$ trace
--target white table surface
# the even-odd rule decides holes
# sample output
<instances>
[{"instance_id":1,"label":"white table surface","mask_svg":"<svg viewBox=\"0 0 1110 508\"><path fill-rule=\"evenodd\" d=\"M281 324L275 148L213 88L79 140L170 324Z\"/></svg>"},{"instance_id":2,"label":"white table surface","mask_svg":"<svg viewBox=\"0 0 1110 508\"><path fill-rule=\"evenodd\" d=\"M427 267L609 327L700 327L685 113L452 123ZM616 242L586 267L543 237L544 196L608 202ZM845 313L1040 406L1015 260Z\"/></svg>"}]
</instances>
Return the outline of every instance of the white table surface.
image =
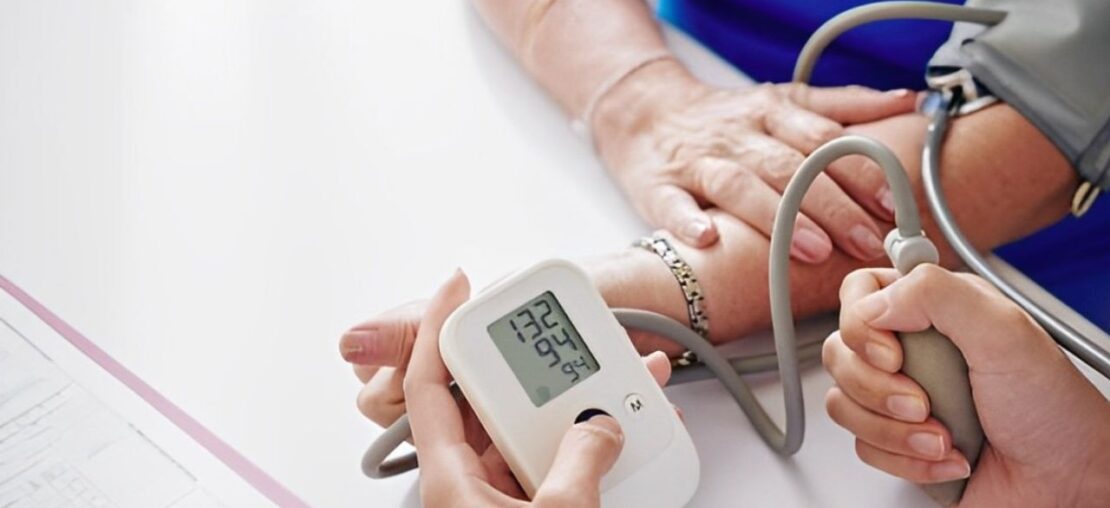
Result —
<instances>
[{"instance_id":1,"label":"white table surface","mask_svg":"<svg viewBox=\"0 0 1110 508\"><path fill-rule=\"evenodd\" d=\"M647 230L555 107L498 46L465 2L281 1L107 2L0 0L0 271L310 502L322 507L419 505L415 473L382 482L363 479L356 465L364 448L379 431L353 409L358 384L337 354L337 338L349 325L402 302L426 296L458 265L480 286L509 269L549 256L576 257L618 249ZM759 441L742 415L718 386L708 381L667 390L684 411L703 463L702 482L692 506L932 506L914 487L864 466L853 456L851 437L833 425L823 412L823 395L831 380L815 367L805 374L807 444L793 460L778 459ZM712 80L735 83L739 78L687 41L674 39L681 52ZM762 381L757 393L781 414L778 382ZM827 323L811 326L811 333L824 333Z\"/></svg>"}]
</instances>

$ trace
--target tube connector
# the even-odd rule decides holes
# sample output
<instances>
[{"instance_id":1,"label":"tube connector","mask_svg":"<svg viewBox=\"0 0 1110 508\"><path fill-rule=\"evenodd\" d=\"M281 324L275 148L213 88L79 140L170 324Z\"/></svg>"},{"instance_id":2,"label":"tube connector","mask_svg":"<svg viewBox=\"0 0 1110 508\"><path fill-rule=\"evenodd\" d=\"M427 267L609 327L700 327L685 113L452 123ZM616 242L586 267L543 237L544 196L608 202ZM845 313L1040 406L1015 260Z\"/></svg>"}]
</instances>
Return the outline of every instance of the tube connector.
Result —
<instances>
[{"instance_id":1,"label":"tube connector","mask_svg":"<svg viewBox=\"0 0 1110 508\"><path fill-rule=\"evenodd\" d=\"M939 252L932 242L922 234L915 236L904 237L898 229L894 229L885 237L884 246L886 252L894 267L902 274L907 274L915 267L924 263L938 264L939 260Z\"/></svg>"}]
</instances>

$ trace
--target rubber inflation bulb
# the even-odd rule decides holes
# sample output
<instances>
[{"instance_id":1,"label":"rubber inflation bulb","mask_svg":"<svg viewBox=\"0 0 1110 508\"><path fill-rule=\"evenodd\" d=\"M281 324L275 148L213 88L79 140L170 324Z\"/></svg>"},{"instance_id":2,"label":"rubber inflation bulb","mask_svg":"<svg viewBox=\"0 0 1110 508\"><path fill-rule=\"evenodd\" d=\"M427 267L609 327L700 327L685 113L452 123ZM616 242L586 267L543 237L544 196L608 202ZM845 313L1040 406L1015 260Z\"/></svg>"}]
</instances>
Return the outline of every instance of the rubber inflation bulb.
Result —
<instances>
[{"instance_id":1,"label":"rubber inflation bulb","mask_svg":"<svg viewBox=\"0 0 1110 508\"><path fill-rule=\"evenodd\" d=\"M931 328L925 331L898 333L904 352L902 372L919 384L928 395L932 415L949 429L954 446L963 453L974 471L984 442L984 436L972 396L967 364L961 352L950 340L935 329ZM935 500L945 506L951 506L960 500L967 483L966 478L947 482L925 485L924 490Z\"/></svg>"}]
</instances>

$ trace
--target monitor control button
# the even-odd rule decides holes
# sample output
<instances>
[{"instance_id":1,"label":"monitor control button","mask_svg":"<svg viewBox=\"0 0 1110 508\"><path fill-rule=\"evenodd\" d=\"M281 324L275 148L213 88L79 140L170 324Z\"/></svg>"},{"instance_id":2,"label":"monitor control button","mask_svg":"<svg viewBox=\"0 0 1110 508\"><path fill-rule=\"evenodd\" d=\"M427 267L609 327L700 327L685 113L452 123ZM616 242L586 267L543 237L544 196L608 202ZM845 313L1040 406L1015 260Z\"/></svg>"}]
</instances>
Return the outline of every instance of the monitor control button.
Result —
<instances>
[{"instance_id":1,"label":"monitor control button","mask_svg":"<svg viewBox=\"0 0 1110 508\"><path fill-rule=\"evenodd\" d=\"M624 408L626 412L634 416L640 416L645 410L643 398L639 394L633 393L626 396L624 403Z\"/></svg>"}]
</instances>

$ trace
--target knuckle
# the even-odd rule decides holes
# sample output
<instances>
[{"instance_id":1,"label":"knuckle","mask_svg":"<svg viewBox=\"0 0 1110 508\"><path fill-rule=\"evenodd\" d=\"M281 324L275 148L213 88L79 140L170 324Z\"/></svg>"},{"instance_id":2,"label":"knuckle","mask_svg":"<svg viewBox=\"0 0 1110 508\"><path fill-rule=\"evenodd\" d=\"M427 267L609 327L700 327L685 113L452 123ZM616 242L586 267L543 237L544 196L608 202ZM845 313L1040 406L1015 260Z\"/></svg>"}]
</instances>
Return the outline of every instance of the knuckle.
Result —
<instances>
[{"instance_id":1,"label":"knuckle","mask_svg":"<svg viewBox=\"0 0 1110 508\"><path fill-rule=\"evenodd\" d=\"M867 464L878 469L885 470L878 462L874 449L865 441L859 438L855 438L855 450L857 457L866 464Z\"/></svg>"},{"instance_id":2,"label":"knuckle","mask_svg":"<svg viewBox=\"0 0 1110 508\"><path fill-rule=\"evenodd\" d=\"M870 277L866 269L858 269L849 273L842 281L839 290L838 296L842 303L847 297L851 296L851 291L856 287L861 285L861 282L867 281ZM845 308L842 307L842 316L844 313Z\"/></svg>"},{"instance_id":3,"label":"knuckle","mask_svg":"<svg viewBox=\"0 0 1110 508\"><path fill-rule=\"evenodd\" d=\"M413 393L419 389L418 382L414 380L414 378L409 376L405 376L402 380L401 385L402 392L405 399L409 399L409 394Z\"/></svg>"},{"instance_id":4,"label":"knuckle","mask_svg":"<svg viewBox=\"0 0 1110 508\"><path fill-rule=\"evenodd\" d=\"M400 330L395 337L397 366L402 367L408 364L418 332L418 324L414 321L406 321L399 326Z\"/></svg>"},{"instance_id":5,"label":"knuckle","mask_svg":"<svg viewBox=\"0 0 1110 508\"><path fill-rule=\"evenodd\" d=\"M873 442L881 448L895 450L908 450L908 446L905 445L907 436L910 432L905 426L886 424L877 424L871 431L874 435Z\"/></svg>"},{"instance_id":6,"label":"knuckle","mask_svg":"<svg viewBox=\"0 0 1110 508\"><path fill-rule=\"evenodd\" d=\"M807 134L807 142L812 146L817 147L842 135L843 129L840 125L833 122L815 122Z\"/></svg>"},{"instance_id":7,"label":"knuckle","mask_svg":"<svg viewBox=\"0 0 1110 508\"><path fill-rule=\"evenodd\" d=\"M999 300L999 308L996 318L1001 326L1006 330L1026 327L1033 323L1032 318L1022 309L1017 304L1007 299L1005 300Z\"/></svg>"},{"instance_id":8,"label":"knuckle","mask_svg":"<svg viewBox=\"0 0 1110 508\"><path fill-rule=\"evenodd\" d=\"M865 381L857 370L847 365L841 367L841 373L840 377L836 378L838 385L845 394L855 400L872 401L877 400L876 388Z\"/></svg>"},{"instance_id":9,"label":"knuckle","mask_svg":"<svg viewBox=\"0 0 1110 508\"><path fill-rule=\"evenodd\" d=\"M883 170L879 165L870 159L865 159L865 161L860 165L856 175L852 175L859 179L870 179L874 181L873 186L878 187L886 182Z\"/></svg>"},{"instance_id":10,"label":"knuckle","mask_svg":"<svg viewBox=\"0 0 1110 508\"><path fill-rule=\"evenodd\" d=\"M849 316L841 327L840 336L844 349L853 353L860 351L864 348L866 343L870 338L870 333L871 329L858 316L858 309L854 309L848 312Z\"/></svg>"},{"instance_id":11,"label":"knuckle","mask_svg":"<svg viewBox=\"0 0 1110 508\"><path fill-rule=\"evenodd\" d=\"M787 99L796 104L805 105L809 103L811 88L808 84L800 83L789 83L791 84L786 84L780 88L784 93Z\"/></svg>"},{"instance_id":12,"label":"knuckle","mask_svg":"<svg viewBox=\"0 0 1110 508\"><path fill-rule=\"evenodd\" d=\"M917 292L925 294L936 294L935 291L951 281L952 277L951 273L935 264L929 263L924 263L914 268L909 275L910 286Z\"/></svg>"},{"instance_id":13,"label":"knuckle","mask_svg":"<svg viewBox=\"0 0 1110 508\"><path fill-rule=\"evenodd\" d=\"M836 344L833 343L840 340L838 332L833 332L824 342L822 346L822 362L830 373L831 376L836 377L833 372L836 368Z\"/></svg>"},{"instance_id":14,"label":"knuckle","mask_svg":"<svg viewBox=\"0 0 1110 508\"><path fill-rule=\"evenodd\" d=\"M788 84L784 85L778 85L771 83L762 83L753 87L752 92L754 98L763 101L772 101L780 97L780 93L784 86L787 87L793 86Z\"/></svg>"},{"instance_id":15,"label":"knuckle","mask_svg":"<svg viewBox=\"0 0 1110 508\"><path fill-rule=\"evenodd\" d=\"M379 425L384 427L392 423L387 417L387 408L388 402L382 393L376 390L370 389L361 391L358 396L356 402L359 411L367 418Z\"/></svg>"},{"instance_id":16,"label":"knuckle","mask_svg":"<svg viewBox=\"0 0 1110 508\"><path fill-rule=\"evenodd\" d=\"M574 439L580 440L595 449L611 449L620 447L620 438L614 433L600 428L593 425L576 425L571 428L574 433Z\"/></svg>"},{"instance_id":17,"label":"knuckle","mask_svg":"<svg viewBox=\"0 0 1110 508\"><path fill-rule=\"evenodd\" d=\"M825 409L831 420L838 425L844 428L848 428L845 421L845 409L846 397L838 386L834 386L827 391L825 399Z\"/></svg>"},{"instance_id":18,"label":"knuckle","mask_svg":"<svg viewBox=\"0 0 1110 508\"><path fill-rule=\"evenodd\" d=\"M715 195L732 195L743 190L749 184L749 174L738 165L725 159L713 158L702 159L699 169L700 184L706 194Z\"/></svg>"},{"instance_id":19,"label":"knuckle","mask_svg":"<svg viewBox=\"0 0 1110 508\"><path fill-rule=\"evenodd\" d=\"M784 150L778 150L765 154L762 166L765 176L772 182L780 187L784 187L795 174L802 161L801 155L795 152Z\"/></svg>"}]
</instances>

